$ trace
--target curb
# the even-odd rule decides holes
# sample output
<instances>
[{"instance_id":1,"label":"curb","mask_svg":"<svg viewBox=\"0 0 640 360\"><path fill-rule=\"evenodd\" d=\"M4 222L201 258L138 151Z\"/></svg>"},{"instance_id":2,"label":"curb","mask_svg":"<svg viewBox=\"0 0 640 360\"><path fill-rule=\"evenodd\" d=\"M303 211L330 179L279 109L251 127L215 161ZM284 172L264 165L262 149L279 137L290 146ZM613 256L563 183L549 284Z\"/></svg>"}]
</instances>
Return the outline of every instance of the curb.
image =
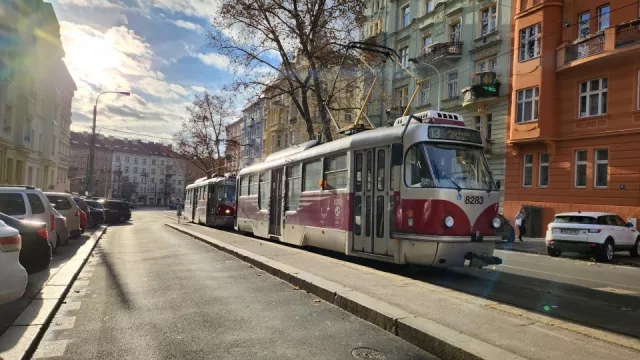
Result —
<instances>
[{"instance_id":1,"label":"curb","mask_svg":"<svg viewBox=\"0 0 640 360\"><path fill-rule=\"evenodd\" d=\"M18 336L15 346L0 357L5 360L16 359L30 359L36 349L58 310L64 301L69 291L85 265L103 235L107 231L107 227L103 225L93 233L88 241L79 248L77 253L65 263L60 271L45 283L38 293L13 323L0 338L0 346L3 340ZM32 306L37 301L41 301L45 306L38 310L37 318L32 319L30 323L20 321L23 315L32 311ZM55 289L53 298L43 296L48 287ZM88 242L90 246L88 250L83 249ZM64 267L71 266L71 270Z\"/></svg>"},{"instance_id":2,"label":"curb","mask_svg":"<svg viewBox=\"0 0 640 360\"><path fill-rule=\"evenodd\" d=\"M523 359L522 357L425 318L414 315L394 306L344 286L271 259L203 235L196 234L172 224L164 224L179 232L190 236L217 249L233 256L318 297L364 320L369 322L406 341L444 360L514 359Z\"/></svg>"},{"instance_id":3,"label":"curb","mask_svg":"<svg viewBox=\"0 0 640 360\"><path fill-rule=\"evenodd\" d=\"M495 250L506 251L521 253L537 255L542 256L549 256L545 253L539 252L532 250L517 249L511 248L512 249L502 248L495 248ZM615 265L629 267L640 267L638 263L627 261L625 261L623 257L621 261L617 256L612 263L601 263L599 264ZM561 256L560 258L573 260L580 261L591 262L584 259L578 259L569 257Z\"/></svg>"}]
</instances>

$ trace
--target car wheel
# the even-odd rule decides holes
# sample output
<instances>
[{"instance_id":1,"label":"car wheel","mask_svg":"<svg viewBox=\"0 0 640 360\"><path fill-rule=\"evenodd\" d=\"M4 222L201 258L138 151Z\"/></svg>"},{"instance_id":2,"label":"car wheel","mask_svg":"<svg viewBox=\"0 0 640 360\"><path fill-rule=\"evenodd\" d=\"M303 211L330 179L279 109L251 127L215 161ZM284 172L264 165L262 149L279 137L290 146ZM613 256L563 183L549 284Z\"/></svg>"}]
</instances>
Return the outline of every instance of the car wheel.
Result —
<instances>
[{"instance_id":1,"label":"car wheel","mask_svg":"<svg viewBox=\"0 0 640 360\"><path fill-rule=\"evenodd\" d=\"M631 248L630 252L630 256L633 257L640 257L640 238L639 236L636 240L635 245Z\"/></svg>"},{"instance_id":2,"label":"car wheel","mask_svg":"<svg viewBox=\"0 0 640 360\"><path fill-rule=\"evenodd\" d=\"M611 262L613 259L614 254L615 250L614 243L612 239L608 239L599 250L598 253L597 260L601 262Z\"/></svg>"},{"instance_id":3,"label":"car wheel","mask_svg":"<svg viewBox=\"0 0 640 360\"><path fill-rule=\"evenodd\" d=\"M549 256L554 257L559 257L562 253L561 251L548 246L547 247L547 252Z\"/></svg>"}]
</instances>

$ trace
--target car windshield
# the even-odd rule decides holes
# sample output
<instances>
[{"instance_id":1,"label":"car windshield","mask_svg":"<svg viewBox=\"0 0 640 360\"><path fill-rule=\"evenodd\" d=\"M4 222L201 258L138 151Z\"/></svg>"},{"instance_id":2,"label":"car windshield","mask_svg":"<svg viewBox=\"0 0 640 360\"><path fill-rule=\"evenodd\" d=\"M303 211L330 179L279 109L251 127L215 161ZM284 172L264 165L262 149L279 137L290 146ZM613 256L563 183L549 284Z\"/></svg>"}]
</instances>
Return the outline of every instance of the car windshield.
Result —
<instances>
[{"instance_id":1,"label":"car windshield","mask_svg":"<svg viewBox=\"0 0 640 360\"><path fill-rule=\"evenodd\" d=\"M563 215L559 216L556 216L554 220L554 223L581 224L596 224L596 220L594 217L586 216Z\"/></svg>"},{"instance_id":2,"label":"car windshield","mask_svg":"<svg viewBox=\"0 0 640 360\"><path fill-rule=\"evenodd\" d=\"M93 208L102 209L104 209L103 208L102 204L96 201L86 200L87 205Z\"/></svg>"},{"instance_id":3,"label":"car windshield","mask_svg":"<svg viewBox=\"0 0 640 360\"><path fill-rule=\"evenodd\" d=\"M407 153L405 163L405 179L407 186L429 188L434 187L445 188L483 190L496 190L481 148L461 145L442 143L421 143L413 146Z\"/></svg>"}]
</instances>

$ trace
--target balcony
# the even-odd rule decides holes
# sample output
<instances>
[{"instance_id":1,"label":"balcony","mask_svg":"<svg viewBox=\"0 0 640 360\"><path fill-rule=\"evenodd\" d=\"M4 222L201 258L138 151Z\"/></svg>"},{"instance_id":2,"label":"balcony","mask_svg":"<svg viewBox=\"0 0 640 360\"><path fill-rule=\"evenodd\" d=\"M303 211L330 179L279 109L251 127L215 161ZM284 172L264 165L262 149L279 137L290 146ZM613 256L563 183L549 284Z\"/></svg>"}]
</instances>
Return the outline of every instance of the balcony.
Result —
<instances>
[{"instance_id":1,"label":"balcony","mask_svg":"<svg viewBox=\"0 0 640 360\"><path fill-rule=\"evenodd\" d=\"M566 52L565 63L569 63L574 61L580 59L592 56L604 52L605 34L602 32L594 34L593 36L583 38L576 41L570 46L566 47Z\"/></svg>"},{"instance_id":2,"label":"balcony","mask_svg":"<svg viewBox=\"0 0 640 360\"><path fill-rule=\"evenodd\" d=\"M640 18L627 23L616 26L615 47L620 48L627 46L640 44Z\"/></svg>"},{"instance_id":3,"label":"balcony","mask_svg":"<svg viewBox=\"0 0 640 360\"><path fill-rule=\"evenodd\" d=\"M424 47L422 55L411 60L411 62L415 64L415 68L418 69L427 64L431 65L432 64L443 61L458 60L462 55L462 42L445 42L441 43L437 43Z\"/></svg>"},{"instance_id":4,"label":"balcony","mask_svg":"<svg viewBox=\"0 0 640 360\"><path fill-rule=\"evenodd\" d=\"M474 74L472 81L472 85L462 90L463 98L462 106L466 106L474 104L484 104L497 101L499 96L500 83L495 72L482 72Z\"/></svg>"}]
</instances>

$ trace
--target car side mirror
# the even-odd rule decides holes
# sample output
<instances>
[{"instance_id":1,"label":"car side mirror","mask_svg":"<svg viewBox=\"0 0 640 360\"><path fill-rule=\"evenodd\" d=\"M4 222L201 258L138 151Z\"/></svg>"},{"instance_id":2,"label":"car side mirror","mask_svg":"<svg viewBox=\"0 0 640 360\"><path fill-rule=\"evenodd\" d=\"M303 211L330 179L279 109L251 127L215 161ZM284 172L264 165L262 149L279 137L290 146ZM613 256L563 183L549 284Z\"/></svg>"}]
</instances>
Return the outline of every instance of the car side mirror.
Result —
<instances>
[{"instance_id":1,"label":"car side mirror","mask_svg":"<svg viewBox=\"0 0 640 360\"><path fill-rule=\"evenodd\" d=\"M391 147L391 165L394 166L399 166L403 164L403 147L402 143L393 143Z\"/></svg>"},{"instance_id":2,"label":"car side mirror","mask_svg":"<svg viewBox=\"0 0 640 360\"><path fill-rule=\"evenodd\" d=\"M501 181L499 180L498 179L495 183L497 189L500 190L501 186Z\"/></svg>"},{"instance_id":3,"label":"car side mirror","mask_svg":"<svg viewBox=\"0 0 640 360\"><path fill-rule=\"evenodd\" d=\"M626 225L626 227L630 228L634 228L634 224L630 222L627 222Z\"/></svg>"}]
</instances>

